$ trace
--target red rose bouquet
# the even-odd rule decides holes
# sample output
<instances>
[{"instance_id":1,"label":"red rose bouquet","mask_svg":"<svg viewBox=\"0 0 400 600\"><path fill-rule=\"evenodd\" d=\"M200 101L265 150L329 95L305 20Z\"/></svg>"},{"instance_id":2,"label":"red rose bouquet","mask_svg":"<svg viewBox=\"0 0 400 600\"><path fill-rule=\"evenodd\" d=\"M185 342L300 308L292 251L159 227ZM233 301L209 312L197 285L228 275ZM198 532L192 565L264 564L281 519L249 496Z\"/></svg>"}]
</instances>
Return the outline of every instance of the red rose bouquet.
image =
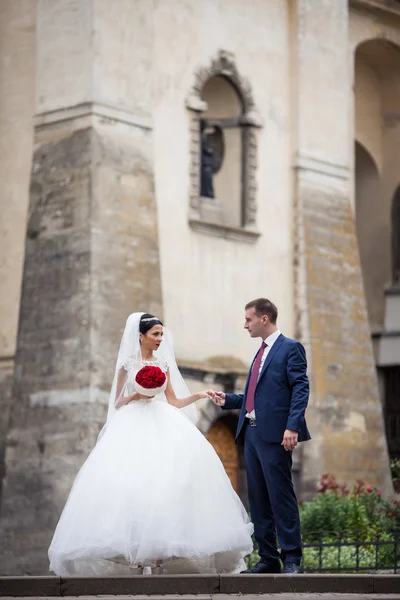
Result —
<instances>
[{"instance_id":1,"label":"red rose bouquet","mask_svg":"<svg viewBox=\"0 0 400 600\"><path fill-rule=\"evenodd\" d=\"M144 366L137 372L135 379L135 387L137 392L142 395L150 397L154 396L165 391L167 384L167 379L165 374L158 366Z\"/></svg>"}]
</instances>

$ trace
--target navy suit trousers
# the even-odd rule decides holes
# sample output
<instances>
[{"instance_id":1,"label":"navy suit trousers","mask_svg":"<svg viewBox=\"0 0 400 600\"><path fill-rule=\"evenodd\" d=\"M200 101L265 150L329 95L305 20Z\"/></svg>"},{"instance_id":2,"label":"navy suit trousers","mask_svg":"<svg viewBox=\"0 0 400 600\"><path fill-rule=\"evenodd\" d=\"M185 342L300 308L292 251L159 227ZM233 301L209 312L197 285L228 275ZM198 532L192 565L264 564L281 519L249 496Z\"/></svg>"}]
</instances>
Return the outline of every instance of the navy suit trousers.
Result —
<instances>
[{"instance_id":1,"label":"navy suit trousers","mask_svg":"<svg viewBox=\"0 0 400 600\"><path fill-rule=\"evenodd\" d=\"M266 442L261 436L256 426L251 426L245 419L244 444L250 510L255 529L255 537L258 545L260 558L263 562L276 564L279 560L300 564L302 555L302 546L298 505L292 482L291 472L292 462L292 452L286 451L280 443ZM278 553L276 536L282 552Z\"/></svg>"}]
</instances>

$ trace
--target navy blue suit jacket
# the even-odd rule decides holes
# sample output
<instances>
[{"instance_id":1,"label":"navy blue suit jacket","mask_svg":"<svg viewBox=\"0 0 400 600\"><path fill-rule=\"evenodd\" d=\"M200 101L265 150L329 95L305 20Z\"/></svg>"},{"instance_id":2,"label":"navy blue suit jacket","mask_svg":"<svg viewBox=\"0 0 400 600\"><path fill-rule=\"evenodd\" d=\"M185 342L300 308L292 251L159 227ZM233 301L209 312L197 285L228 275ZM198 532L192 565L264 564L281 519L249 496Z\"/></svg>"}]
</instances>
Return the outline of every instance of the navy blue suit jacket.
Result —
<instances>
[{"instance_id":1,"label":"navy blue suit jacket","mask_svg":"<svg viewBox=\"0 0 400 600\"><path fill-rule=\"evenodd\" d=\"M255 409L257 428L265 442L282 442L284 431L288 429L298 431L298 441L308 441L311 437L306 425L305 414L309 396L309 382L307 374L307 364L305 350L301 343L280 334L268 353L258 380L255 392ZM251 370L250 368L244 394L226 394L224 409L241 409L236 435L236 439L239 444L244 444L244 429L246 410L246 396Z\"/></svg>"}]
</instances>

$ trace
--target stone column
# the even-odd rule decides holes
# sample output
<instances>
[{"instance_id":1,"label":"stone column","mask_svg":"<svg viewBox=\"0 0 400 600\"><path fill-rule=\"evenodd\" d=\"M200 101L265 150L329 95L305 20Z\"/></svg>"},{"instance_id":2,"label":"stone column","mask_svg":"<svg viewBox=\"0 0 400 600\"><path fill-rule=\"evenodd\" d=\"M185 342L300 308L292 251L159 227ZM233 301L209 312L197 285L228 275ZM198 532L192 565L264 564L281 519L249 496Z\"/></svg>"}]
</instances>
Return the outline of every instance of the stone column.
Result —
<instances>
[{"instance_id":1,"label":"stone column","mask_svg":"<svg viewBox=\"0 0 400 600\"><path fill-rule=\"evenodd\" d=\"M348 59L348 0L298 0L292 3L293 49L293 113L295 138L293 143L294 165L295 245L294 249L295 285L298 336L305 344L309 359L312 393L307 416L313 440L303 446L302 498L311 495L315 484L322 473L328 472L351 484L360 478L388 493L392 490L382 411L378 390L358 250L353 209L351 203L350 153L354 148L348 144L352 129L349 117L352 98Z\"/></svg>"},{"instance_id":2,"label":"stone column","mask_svg":"<svg viewBox=\"0 0 400 600\"><path fill-rule=\"evenodd\" d=\"M0 572L5 573L48 573L47 549L57 521L75 475L94 444L105 415L120 338L128 313L146 309L161 316L161 291L156 208L153 185L151 68L152 54L152 4L138 0L119 0L117 4L106 0L39 0L37 7L37 64L35 138L19 334L16 361L16 381L12 419L8 440L1 526Z\"/></svg>"},{"instance_id":3,"label":"stone column","mask_svg":"<svg viewBox=\"0 0 400 600\"><path fill-rule=\"evenodd\" d=\"M34 108L34 66L35 20L35 0L22 0L17 3L13 0L2 0L0 8L0 189L0 367L0 500L1 498L1 484L4 474L4 442L9 419L9 411L17 334L22 273L24 253L27 210L33 139L32 121Z\"/></svg>"}]
</instances>

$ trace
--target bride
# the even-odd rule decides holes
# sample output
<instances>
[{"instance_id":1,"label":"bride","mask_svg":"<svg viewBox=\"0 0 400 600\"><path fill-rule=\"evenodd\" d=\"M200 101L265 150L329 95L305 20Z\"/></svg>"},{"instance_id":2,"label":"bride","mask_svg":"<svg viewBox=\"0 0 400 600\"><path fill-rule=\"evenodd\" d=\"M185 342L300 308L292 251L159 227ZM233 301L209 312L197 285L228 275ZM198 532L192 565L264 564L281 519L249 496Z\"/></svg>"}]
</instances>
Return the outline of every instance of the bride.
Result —
<instances>
[{"instance_id":1,"label":"bride","mask_svg":"<svg viewBox=\"0 0 400 600\"><path fill-rule=\"evenodd\" d=\"M60 576L77 575L111 575L150 572L152 568L165 573L215 573L238 572L244 568L244 557L253 550L251 536L253 529L244 508L235 492L215 451L194 424L196 417L195 401L208 396L208 391L190 395L176 364L170 332L151 314L135 313L128 317L120 348L109 403L107 421L95 446L77 476L55 531L49 550L50 570ZM143 366L158 366L166 376L166 391L150 398L136 392L135 376Z\"/></svg>"}]
</instances>

